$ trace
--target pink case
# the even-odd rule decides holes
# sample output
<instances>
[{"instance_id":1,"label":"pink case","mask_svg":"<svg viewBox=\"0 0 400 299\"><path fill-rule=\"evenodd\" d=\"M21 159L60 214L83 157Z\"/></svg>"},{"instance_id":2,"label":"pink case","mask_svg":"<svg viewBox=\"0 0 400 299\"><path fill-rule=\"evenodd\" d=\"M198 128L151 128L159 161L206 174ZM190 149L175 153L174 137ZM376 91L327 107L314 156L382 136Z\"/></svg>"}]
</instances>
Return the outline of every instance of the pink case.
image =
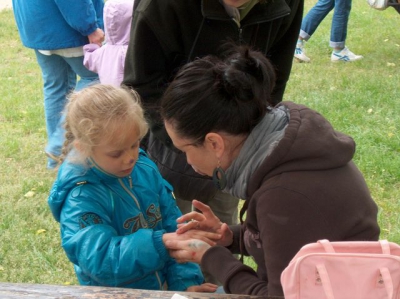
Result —
<instances>
[{"instance_id":1,"label":"pink case","mask_svg":"<svg viewBox=\"0 0 400 299\"><path fill-rule=\"evenodd\" d=\"M327 240L319 240L318 242L304 245L282 273L281 278L285 299L400 299L400 245L384 240L374 242L368 241L331 242Z\"/></svg>"}]
</instances>

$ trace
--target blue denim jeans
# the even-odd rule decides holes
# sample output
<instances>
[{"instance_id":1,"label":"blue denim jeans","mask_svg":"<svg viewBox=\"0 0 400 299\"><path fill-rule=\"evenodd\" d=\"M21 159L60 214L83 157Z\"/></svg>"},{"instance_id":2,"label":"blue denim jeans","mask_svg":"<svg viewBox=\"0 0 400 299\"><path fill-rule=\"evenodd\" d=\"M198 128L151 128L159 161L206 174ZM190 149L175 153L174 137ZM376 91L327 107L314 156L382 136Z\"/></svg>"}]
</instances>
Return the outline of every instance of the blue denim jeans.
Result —
<instances>
[{"instance_id":1,"label":"blue denim jeans","mask_svg":"<svg viewBox=\"0 0 400 299\"><path fill-rule=\"evenodd\" d=\"M307 14L303 19L301 27L300 35L304 40L308 40L310 38L322 21L333 8L334 10L331 27L330 44L329 42L330 47L335 48L344 48L347 35L347 29L348 21L352 3L351 0L319 0L316 4Z\"/></svg>"},{"instance_id":2,"label":"blue denim jeans","mask_svg":"<svg viewBox=\"0 0 400 299\"><path fill-rule=\"evenodd\" d=\"M43 81L44 105L46 128L48 139L47 145L45 151L56 156L60 156L64 139L64 130L63 126L64 122L63 111L67 101L67 95L73 90L79 90L90 84L98 81L98 75L88 70L83 64L83 56L70 58L57 55L45 55L35 50L37 61L41 69ZM48 168L53 168L58 164L50 158L48 160ZM77 83L77 74L81 78Z\"/></svg>"}]
</instances>

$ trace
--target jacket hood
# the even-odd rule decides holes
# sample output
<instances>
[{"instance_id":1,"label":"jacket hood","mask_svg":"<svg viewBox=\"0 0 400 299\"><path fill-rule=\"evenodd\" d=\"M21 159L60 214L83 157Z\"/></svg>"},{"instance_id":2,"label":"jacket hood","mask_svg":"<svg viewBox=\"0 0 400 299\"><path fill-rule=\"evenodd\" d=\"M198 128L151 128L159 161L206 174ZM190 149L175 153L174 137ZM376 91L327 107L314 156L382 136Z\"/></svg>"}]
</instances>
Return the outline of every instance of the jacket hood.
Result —
<instances>
[{"instance_id":1,"label":"jacket hood","mask_svg":"<svg viewBox=\"0 0 400 299\"><path fill-rule=\"evenodd\" d=\"M104 9L104 20L105 30L106 42L111 45L128 45L130 36L130 32L133 10L134 0L109 0L105 2Z\"/></svg>"},{"instance_id":2,"label":"jacket hood","mask_svg":"<svg viewBox=\"0 0 400 299\"><path fill-rule=\"evenodd\" d=\"M109 173L100 168L94 161L88 160L89 166L70 162L67 158L60 167L58 171L57 177L53 185L48 198L48 204L55 219L59 222L62 207L69 193L76 187L83 184L92 184L98 186L102 186L105 182L110 185L117 183L120 178ZM145 153L141 148L139 151L139 157L130 175L137 169L136 165L146 157Z\"/></svg>"},{"instance_id":3,"label":"jacket hood","mask_svg":"<svg viewBox=\"0 0 400 299\"><path fill-rule=\"evenodd\" d=\"M54 183L49 196L48 201L51 211L55 219L59 222L62 207L69 193L76 187L83 184L91 184L100 186L105 182L112 184L117 181L119 178L103 170L95 164L91 164L91 166L85 166L80 164L76 164L67 160L60 166L56 180ZM93 161L88 163L94 163ZM140 151L141 155L142 151Z\"/></svg>"},{"instance_id":4,"label":"jacket hood","mask_svg":"<svg viewBox=\"0 0 400 299\"><path fill-rule=\"evenodd\" d=\"M62 209L64 202L72 189L81 184L92 183L99 184L99 180L97 180L97 177L88 175L86 174L92 170L80 165L69 163L71 162L66 161L59 167L57 178L53 185L48 198L48 202L49 206L54 218L59 222L60 220L61 209Z\"/></svg>"},{"instance_id":5,"label":"jacket hood","mask_svg":"<svg viewBox=\"0 0 400 299\"><path fill-rule=\"evenodd\" d=\"M342 167L351 161L355 152L355 143L352 138L344 134L333 129L332 125L321 115L317 112L305 106L289 102L283 102L279 104L288 107L290 120L283 137L277 146L256 171L253 176L249 192L260 186L262 182L271 177L285 172L304 171L316 171L332 169Z\"/></svg>"}]
</instances>

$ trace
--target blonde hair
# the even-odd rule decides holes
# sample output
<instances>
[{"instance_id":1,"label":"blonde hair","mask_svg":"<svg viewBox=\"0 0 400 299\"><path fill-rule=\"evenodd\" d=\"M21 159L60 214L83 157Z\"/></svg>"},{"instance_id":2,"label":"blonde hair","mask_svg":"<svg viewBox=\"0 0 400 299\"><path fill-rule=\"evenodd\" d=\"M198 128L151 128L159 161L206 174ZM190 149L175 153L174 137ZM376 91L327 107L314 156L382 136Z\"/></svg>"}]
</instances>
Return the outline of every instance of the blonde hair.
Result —
<instances>
[{"instance_id":1,"label":"blonde hair","mask_svg":"<svg viewBox=\"0 0 400 299\"><path fill-rule=\"evenodd\" d=\"M135 133L139 134L139 138L143 138L146 134L148 130L148 125L145 119L143 110L140 103L140 97L137 92L123 87L116 87L111 85L99 84L95 84L77 92L71 93L66 109L66 113L65 130L66 128L65 140L61 160L65 159L76 141L79 143L79 155L74 155L73 158L77 162L84 162L91 154L94 147L105 141L111 141L117 144ZM124 134L121 134L121 129Z\"/></svg>"}]
</instances>

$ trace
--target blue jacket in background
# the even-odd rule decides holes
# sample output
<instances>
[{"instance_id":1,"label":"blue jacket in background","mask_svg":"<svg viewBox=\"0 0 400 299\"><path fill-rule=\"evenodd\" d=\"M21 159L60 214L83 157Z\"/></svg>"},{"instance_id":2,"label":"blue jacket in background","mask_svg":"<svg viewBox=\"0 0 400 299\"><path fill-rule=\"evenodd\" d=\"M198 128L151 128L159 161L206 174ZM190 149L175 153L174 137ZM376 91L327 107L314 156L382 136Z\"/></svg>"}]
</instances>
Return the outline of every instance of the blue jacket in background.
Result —
<instances>
[{"instance_id":1,"label":"blue jacket in background","mask_svg":"<svg viewBox=\"0 0 400 299\"><path fill-rule=\"evenodd\" d=\"M154 163L140 150L139 158L130 176L119 178L106 173L96 165L88 168L65 161L60 168L48 200L49 205L55 219L60 222L62 245L69 259L74 265L79 282L83 285L106 286L161 290L166 282L169 290L183 291L190 286L203 283L203 278L199 266L193 263L179 264L170 257L162 241L162 235L166 232L174 232L177 227L176 220L181 214L172 195L172 187L163 179Z\"/></svg>"},{"instance_id":2,"label":"blue jacket in background","mask_svg":"<svg viewBox=\"0 0 400 299\"><path fill-rule=\"evenodd\" d=\"M43 50L51 50L78 47L87 44L88 40L87 36L92 33L98 28L104 29L103 20L103 12L104 0L80 0L76 1L58 0L12 0L15 19L23 45L29 48Z\"/></svg>"}]
</instances>

